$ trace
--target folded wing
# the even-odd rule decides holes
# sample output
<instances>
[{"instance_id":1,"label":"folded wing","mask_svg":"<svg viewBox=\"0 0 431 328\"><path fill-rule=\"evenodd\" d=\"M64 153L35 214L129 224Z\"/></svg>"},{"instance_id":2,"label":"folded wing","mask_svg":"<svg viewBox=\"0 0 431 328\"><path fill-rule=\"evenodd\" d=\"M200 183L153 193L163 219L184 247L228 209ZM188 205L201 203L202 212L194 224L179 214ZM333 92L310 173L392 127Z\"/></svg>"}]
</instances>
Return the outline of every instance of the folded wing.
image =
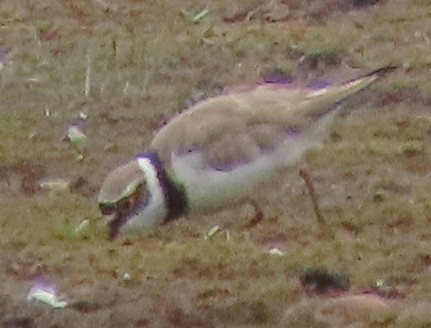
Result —
<instances>
[{"instance_id":1,"label":"folded wing","mask_svg":"<svg viewBox=\"0 0 431 328\"><path fill-rule=\"evenodd\" d=\"M156 151L165 163L169 163L170 156L174 152L178 155L201 151L208 165L219 169L230 170L242 163L251 161L265 152L273 150L282 142L286 135L313 127L313 121L328 114L328 108L334 108L336 104L372 84L379 77L380 70L356 79L336 85L330 86L316 90L305 88L296 88L290 85L266 84L261 85L252 90L222 95L208 99L193 106L172 120L157 133L151 145L151 149Z\"/></svg>"}]
</instances>

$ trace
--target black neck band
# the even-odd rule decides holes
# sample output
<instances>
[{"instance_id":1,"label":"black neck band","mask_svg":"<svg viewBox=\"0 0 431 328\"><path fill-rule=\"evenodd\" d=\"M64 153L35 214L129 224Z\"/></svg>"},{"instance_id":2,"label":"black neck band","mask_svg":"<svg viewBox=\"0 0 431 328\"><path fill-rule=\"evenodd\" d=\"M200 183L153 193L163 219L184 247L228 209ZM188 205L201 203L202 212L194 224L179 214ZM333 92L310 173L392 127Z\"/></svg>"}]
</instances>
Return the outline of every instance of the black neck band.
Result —
<instances>
[{"instance_id":1,"label":"black neck band","mask_svg":"<svg viewBox=\"0 0 431 328\"><path fill-rule=\"evenodd\" d=\"M175 219L181 216L186 214L188 210L188 205L187 200L186 193L183 186L176 183L170 178L164 168L163 164L156 153L152 152L146 152L138 155L137 158L148 158L155 168L157 173L157 178L163 191L165 196L165 200L168 212L165 222Z\"/></svg>"}]
</instances>

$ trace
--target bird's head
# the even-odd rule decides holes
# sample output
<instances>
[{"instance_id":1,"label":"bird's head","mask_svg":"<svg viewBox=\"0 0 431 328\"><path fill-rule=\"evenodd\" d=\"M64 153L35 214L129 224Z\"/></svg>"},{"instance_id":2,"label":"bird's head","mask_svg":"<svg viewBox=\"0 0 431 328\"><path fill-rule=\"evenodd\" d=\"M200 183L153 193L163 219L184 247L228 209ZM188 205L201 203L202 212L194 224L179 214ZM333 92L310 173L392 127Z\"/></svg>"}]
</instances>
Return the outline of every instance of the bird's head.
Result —
<instances>
[{"instance_id":1,"label":"bird's head","mask_svg":"<svg viewBox=\"0 0 431 328\"><path fill-rule=\"evenodd\" d=\"M152 230L164 222L168 214L164 190L160 180L159 167L160 161L154 159L148 154L142 154L129 162L114 169L105 179L101 187L98 198L99 207L109 227L109 235L112 240L122 233L141 231L143 232Z\"/></svg>"}]
</instances>

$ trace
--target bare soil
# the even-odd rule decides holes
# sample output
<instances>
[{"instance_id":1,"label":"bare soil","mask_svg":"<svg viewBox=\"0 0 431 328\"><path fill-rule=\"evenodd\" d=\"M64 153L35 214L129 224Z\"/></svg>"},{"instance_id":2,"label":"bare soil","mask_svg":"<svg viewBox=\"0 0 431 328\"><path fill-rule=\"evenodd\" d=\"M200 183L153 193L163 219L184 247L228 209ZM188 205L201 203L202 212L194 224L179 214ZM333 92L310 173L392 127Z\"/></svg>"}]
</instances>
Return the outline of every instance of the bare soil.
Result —
<instances>
[{"instance_id":1,"label":"bare soil","mask_svg":"<svg viewBox=\"0 0 431 328\"><path fill-rule=\"evenodd\" d=\"M65 0L2 0L0 10L0 327L81 327L431 327L430 279L431 251L431 183L430 57L431 3L426 0L213 1ZM108 172L144 149L157 129L176 112L199 100L227 89L257 83L268 77L292 78L295 83L337 82L388 64L399 68L380 82L346 102L346 111L337 119L323 147L310 151L298 166L277 173L273 180L253 190L254 199L264 218L256 220L256 210L249 204L204 217L188 216L163 227L152 236L109 240L96 203L98 188ZM54 285L60 299L68 301L66 309L55 309L26 297L34 284ZM310 173L325 224L319 223L303 179L298 175L301 168ZM79 122L87 136L83 144L71 144L66 137L70 124ZM209 240L203 237L216 224L222 229ZM267 253L272 247L281 250L281 255Z\"/></svg>"}]
</instances>

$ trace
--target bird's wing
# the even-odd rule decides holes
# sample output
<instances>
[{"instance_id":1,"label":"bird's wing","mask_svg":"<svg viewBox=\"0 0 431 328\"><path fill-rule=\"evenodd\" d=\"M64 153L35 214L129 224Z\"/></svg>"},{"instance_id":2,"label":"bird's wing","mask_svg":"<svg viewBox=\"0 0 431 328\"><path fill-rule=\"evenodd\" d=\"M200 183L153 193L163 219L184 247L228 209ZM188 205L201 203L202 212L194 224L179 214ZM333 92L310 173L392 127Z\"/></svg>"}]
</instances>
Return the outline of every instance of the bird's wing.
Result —
<instances>
[{"instance_id":1,"label":"bird's wing","mask_svg":"<svg viewBox=\"0 0 431 328\"><path fill-rule=\"evenodd\" d=\"M195 105L176 117L161 129L154 138L150 148L158 153L162 160L168 163L172 153L180 154L200 151L209 165L218 168L232 168L241 163L251 161L262 152L276 147L290 131L307 127L313 119L322 115L331 107L348 97L367 87L378 78L378 73L372 73L359 78L336 85L314 90L306 88L296 88L289 85L265 84L259 86L252 90L213 97Z\"/></svg>"}]
</instances>

